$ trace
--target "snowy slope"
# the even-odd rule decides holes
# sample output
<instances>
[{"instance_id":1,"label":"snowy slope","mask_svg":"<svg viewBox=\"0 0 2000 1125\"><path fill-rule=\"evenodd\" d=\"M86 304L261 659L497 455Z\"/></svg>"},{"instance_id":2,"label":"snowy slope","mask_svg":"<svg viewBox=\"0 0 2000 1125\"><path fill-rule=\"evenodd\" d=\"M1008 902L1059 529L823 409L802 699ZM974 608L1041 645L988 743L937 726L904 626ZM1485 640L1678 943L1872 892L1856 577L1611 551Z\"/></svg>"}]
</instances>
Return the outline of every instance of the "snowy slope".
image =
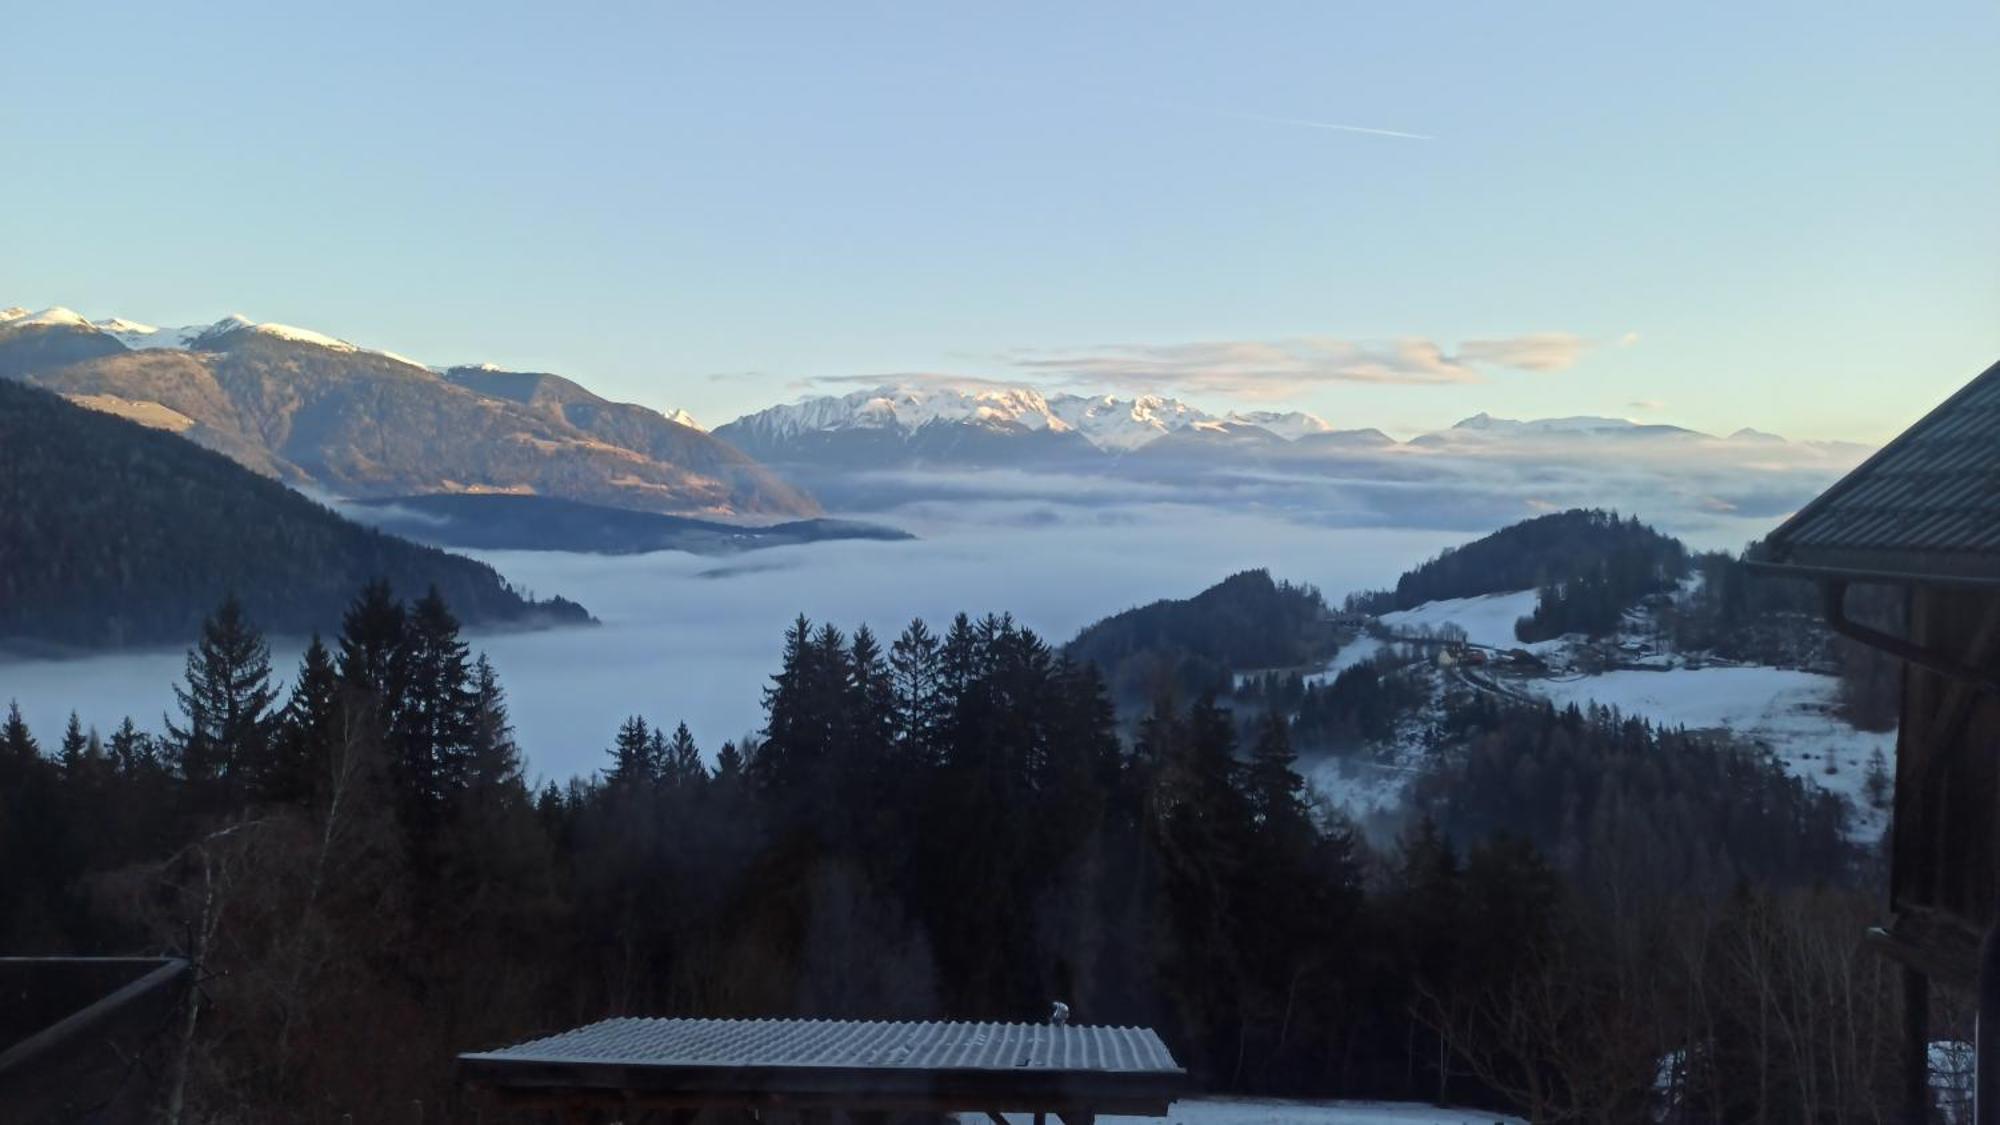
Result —
<instances>
[{"instance_id":1,"label":"snowy slope","mask_svg":"<svg viewBox=\"0 0 2000 1125\"><path fill-rule=\"evenodd\" d=\"M1172 1104L1167 1118L1104 1116L1097 1118L1100 1125L1205 1125L1525 1125L1520 1119L1489 1111L1443 1108L1422 1103L1337 1100L1312 1102L1271 1099L1200 1097L1182 1099ZM984 1114L960 1114L959 1125L991 1125ZM1031 1125L1031 1114L1007 1114L1008 1125Z\"/></svg>"},{"instance_id":2,"label":"snowy slope","mask_svg":"<svg viewBox=\"0 0 2000 1125\"><path fill-rule=\"evenodd\" d=\"M858 429L883 429L908 433L936 420L1064 431L1073 428L1057 416L1041 393L1025 388L958 387L919 385L886 385L839 396L820 396L770 408L739 418L733 425L767 440L785 440L807 432Z\"/></svg>"},{"instance_id":3,"label":"snowy slope","mask_svg":"<svg viewBox=\"0 0 2000 1125\"><path fill-rule=\"evenodd\" d=\"M1256 427L1286 440L1333 430L1327 422L1309 413L1267 411L1217 416L1180 400L1159 395L1119 396L1064 394L1046 395L1028 387L1003 387L971 382L957 386L942 384L888 384L839 396L818 396L748 414L730 425L763 441L784 441L809 432L883 428L907 433L933 421L965 422L1080 433L1099 449L1117 453L1132 451L1170 434L1203 428Z\"/></svg>"},{"instance_id":4,"label":"snowy slope","mask_svg":"<svg viewBox=\"0 0 2000 1125\"><path fill-rule=\"evenodd\" d=\"M1875 838L1886 826L1883 814L1870 807L1862 791L1871 755L1877 750L1893 761L1896 733L1859 731L1840 719L1834 711L1839 682L1833 677L1803 671L1763 667L1709 667L1665 670L1621 670L1585 677L1528 681L1528 689L1560 705L1597 703L1663 726L1722 730L1769 747L1792 775L1847 798L1854 807L1856 837Z\"/></svg>"},{"instance_id":5,"label":"snowy slope","mask_svg":"<svg viewBox=\"0 0 2000 1125\"><path fill-rule=\"evenodd\" d=\"M1214 416L1179 400L1156 395L1140 395L1128 400L1109 395L1095 396L1060 394L1047 399L1052 411L1072 428L1082 433L1098 448L1115 452L1131 451L1159 437L1204 422L1216 421Z\"/></svg>"},{"instance_id":6,"label":"snowy slope","mask_svg":"<svg viewBox=\"0 0 2000 1125\"><path fill-rule=\"evenodd\" d=\"M1302 411L1254 411L1230 413L1225 420L1261 428L1289 441L1311 434L1331 433L1335 430L1332 425L1318 416Z\"/></svg>"},{"instance_id":7,"label":"snowy slope","mask_svg":"<svg viewBox=\"0 0 2000 1125\"><path fill-rule=\"evenodd\" d=\"M1501 649L1523 648L1538 652L1560 648L1564 642L1557 640L1524 645L1515 638L1515 621L1532 613L1537 603L1537 591L1530 590L1430 602L1408 609L1382 615L1379 621L1394 633L1422 634L1425 630L1434 631L1445 625L1454 625L1464 630L1470 644Z\"/></svg>"}]
</instances>

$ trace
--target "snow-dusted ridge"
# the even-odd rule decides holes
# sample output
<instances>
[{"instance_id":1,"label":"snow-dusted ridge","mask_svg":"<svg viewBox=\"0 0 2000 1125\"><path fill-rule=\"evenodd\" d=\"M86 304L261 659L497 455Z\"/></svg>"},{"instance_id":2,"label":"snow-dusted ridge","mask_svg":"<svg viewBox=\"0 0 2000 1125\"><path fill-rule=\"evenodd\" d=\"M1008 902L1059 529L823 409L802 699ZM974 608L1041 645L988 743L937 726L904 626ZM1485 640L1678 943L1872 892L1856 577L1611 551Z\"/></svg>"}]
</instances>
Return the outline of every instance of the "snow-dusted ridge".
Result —
<instances>
[{"instance_id":1,"label":"snow-dusted ridge","mask_svg":"<svg viewBox=\"0 0 2000 1125\"><path fill-rule=\"evenodd\" d=\"M1182 400L1155 394L1122 398L1112 395L1044 394L1030 387L969 382L894 382L837 395L813 396L743 415L721 431L777 449L808 434L874 430L906 435L937 421L977 425L996 430L1076 432L1104 453L1127 454L1168 435L1183 433L1281 449L1295 443L1301 452L1368 449L1414 455L1604 447L1609 443L1645 443L1645 448L1667 450L1724 442L1735 448L1765 444L1806 448L1778 436L1742 430L1726 439L1676 426L1613 417L1583 416L1519 420L1478 413L1449 427L1400 442L1376 429L1337 429L1325 419L1304 411L1209 412Z\"/></svg>"},{"instance_id":2,"label":"snow-dusted ridge","mask_svg":"<svg viewBox=\"0 0 2000 1125\"><path fill-rule=\"evenodd\" d=\"M1029 387L982 384L891 383L838 395L811 397L746 415L730 425L769 441L782 441L815 431L882 430L909 433L935 422L971 424L990 428L1079 434L1099 449L1116 453L1129 452L1168 434L1199 429L1226 431L1230 426L1260 428L1287 440L1306 434L1332 432L1332 425L1304 411L1217 415L1173 398L1157 395L1126 397L1066 393L1047 395Z\"/></svg>"},{"instance_id":3,"label":"snow-dusted ridge","mask_svg":"<svg viewBox=\"0 0 2000 1125\"><path fill-rule=\"evenodd\" d=\"M29 328L59 328L93 332L106 336L132 351L188 350L241 332L344 353L377 356L409 367L441 374L458 365L431 365L391 351L364 347L320 331L276 322L259 322L236 312L211 323L168 328L116 316L93 321L71 309L55 306L35 311L16 306L0 309L0 332ZM700 429L685 411L676 411L665 415L677 423ZM489 371L505 370L497 365L485 363L470 366Z\"/></svg>"}]
</instances>

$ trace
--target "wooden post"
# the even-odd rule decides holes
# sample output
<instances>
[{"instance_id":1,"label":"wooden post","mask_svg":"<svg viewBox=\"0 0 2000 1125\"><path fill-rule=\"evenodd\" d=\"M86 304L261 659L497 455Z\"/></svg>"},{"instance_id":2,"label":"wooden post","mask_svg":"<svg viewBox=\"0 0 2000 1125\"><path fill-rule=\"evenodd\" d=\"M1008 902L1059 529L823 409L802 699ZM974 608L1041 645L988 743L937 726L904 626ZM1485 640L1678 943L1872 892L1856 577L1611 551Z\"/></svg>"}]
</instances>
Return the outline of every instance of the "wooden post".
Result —
<instances>
[{"instance_id":1,"label":"wooden post","mask_svg":"<svg viewBox=\"0 0 2000 1125\"><path fill-rule=\"evenodd\" d=\"M1929 982L1927 977L1916 969L1906 966L1902 969L1904 1052L1903 1114L1905 1125L1926 1125L1930 1114L1929 1061Z\"/></svg>"}]
</instances>

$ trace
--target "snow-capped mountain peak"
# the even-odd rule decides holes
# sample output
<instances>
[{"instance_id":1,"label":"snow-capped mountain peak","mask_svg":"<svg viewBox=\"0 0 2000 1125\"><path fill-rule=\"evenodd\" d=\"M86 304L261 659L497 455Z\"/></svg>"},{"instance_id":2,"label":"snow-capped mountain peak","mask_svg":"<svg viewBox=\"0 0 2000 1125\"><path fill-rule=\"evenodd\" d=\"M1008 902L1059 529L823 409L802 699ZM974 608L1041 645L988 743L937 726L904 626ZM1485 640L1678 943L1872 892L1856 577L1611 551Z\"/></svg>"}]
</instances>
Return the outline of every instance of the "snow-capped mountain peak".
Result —
<instances>
[{"instance_id":1,"label":"snow-capped mountain peak","mask_svg":"<svg viewBox=\"0 0 2000 1125\"><path fill-rule=\"evenodd\" d=\"M1322 418L1307 412L1299 411L1254 411L1250 412L1232 412L1227 417L1227 421L1264 429L1286 440L1295 440L1308 434L1327 433L1333 432L1334 427Z\"/></svg>"},{"instance_id":2,"label":"snow-capped mountain peak","mask_svg":"<svg viewBox=\"0 0 2000 1125\"><path fill-rule=\"evenodd\" d=\"M212 339L240 331L246 331L291 342L308 344L343 352L354 352L362 350L352 343L313 330L271 322L257 322L239 314L231 314L203 330L199 336Z\"/></svg>"},{"instance_id":3,"label":"snow-capped mountain peak","mask_svg":"<svg viewBox=\"0 0 2000 1125\"><path fill-rule=\"evenodd\" d=\"M686 409L676 409L664 415L671 421L686 427L704 432L706 431Z\"/></svg>"},{"instance_id":4,"label":"snow-capped mountain peak","mask_svg":"<svg viewBox=\"0 0 2000 1125\"><path fill-rule=\"evenodd\" d=\"M1101 449L1114 452L1127 452L1146 444L1159 437L1188 427L1196 423L1213 420L1213 416L1179 400L1156 395L1142 395L1129 399L1120 399L1112 395L1090 396L1063 394L1048 400L1057 415Z\"/></svg>"},{"instance_id":5,"label":"snow-capped mountain peak","mask_svg":"<svg viewBox=\"0 0 2000 1125\"><path fill-rule=\"evenodd\" d=\"M422 367L417 361L380 349L367 349L318 331L274 322L259 322L241 314L232 314L212 323L172 327L162 327L117 316L92 321L69 308L53 307L34 312L18 306L0 309L0 329L59 328L96 332L113 340L129 350L187 350L201 344L219 341L237 333L246 332L269 338L310 345L339 352L375 354L407 365Z\"/></svg>"},{"instance_id":6,"label":"snow-capped mountain peak","mask_svg":"<svg viewBox=\"0 0 2000 1125\"><path fill-rule=\"evenodd\" d=\"M737 420L733 425L755 430L771 438L786 438L812 431L882 429L910 432L935 422L971 423L991 427L1064 432L1071 428L1040 393L1028 388L905 384L888 384L837 396L823 396L768 408Z\"/></svg>"},{"instance_id":7,"label":"snow-capped mountain peak","mask_svg":"<svg viewBox=\"0 0 2000 1125\"><path fill-rule=\"evenodd\" d=\"M32 313L23 307L14 307L0 311L0 325L10 328L49 327L89 327L89 321L73 310L58 306L52 306Z\"/></svg>"}]
</instances>

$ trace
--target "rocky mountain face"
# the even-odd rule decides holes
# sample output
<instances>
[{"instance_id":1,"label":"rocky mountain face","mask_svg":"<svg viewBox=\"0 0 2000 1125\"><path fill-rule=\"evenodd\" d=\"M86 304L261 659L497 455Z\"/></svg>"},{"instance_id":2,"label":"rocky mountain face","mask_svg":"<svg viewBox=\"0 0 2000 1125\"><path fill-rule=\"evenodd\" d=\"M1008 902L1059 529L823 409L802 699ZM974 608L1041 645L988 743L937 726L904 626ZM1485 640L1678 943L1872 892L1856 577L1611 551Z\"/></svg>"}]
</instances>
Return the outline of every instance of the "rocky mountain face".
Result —
<instances>
[{"instance_id":1,"label":"rocky mountain face","mask_svg":"<svg viewBox=\"0 0 2000 1125\"><path fill-rule=\"evenodd\" d=\"M64 309L34 313L0 310L0 374L59 392L73 401L179 434L289 484L356 498L444 492L494 492L545 495L646 511L713 516L806 516L819 512L814 499L737 449L684 422L642 406L610 402L559 376L468 367L436 371L394 354L368 350L317 332L232 318L207 326L163 330L126 321L91 322Z\"/></svg>"}]
</instances>

